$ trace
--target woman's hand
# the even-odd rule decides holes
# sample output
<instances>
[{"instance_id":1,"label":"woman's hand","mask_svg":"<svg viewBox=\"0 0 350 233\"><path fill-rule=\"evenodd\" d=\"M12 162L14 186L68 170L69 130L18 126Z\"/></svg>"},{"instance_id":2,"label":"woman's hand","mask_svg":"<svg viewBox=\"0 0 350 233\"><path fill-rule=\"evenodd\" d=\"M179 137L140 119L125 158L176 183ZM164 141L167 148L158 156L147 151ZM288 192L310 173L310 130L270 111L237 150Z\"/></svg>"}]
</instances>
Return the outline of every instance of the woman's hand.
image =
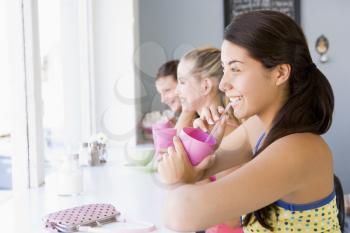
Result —
<instances>
[{"instance_id":1,"label":"woman's hand","mask_svg":"<svg viewBox=\"0 0 350 233\"><path fill-rule=\"evenodd\" d=\"M217 108L213 107L207 108L203 108L200 115L200 118L195 119L195 121L193 125L200 128L206 132L220 120L220 118L225 111L225 108L222 106L218 106ZM236 119L228 118L226 124L233 127L238 127L239 123Z\"/></svg>"},{"instance_id":2,"label":"woman's hand","mask_svg":"<svg viewBox=\"0 0 350 233\"><path fill-rule=\"evenodd\" d=\"M229 119L228 115L223 116L225 109L221 106L220 105L217 109L215 108L204 108L201 113L200 118L195 119L193 123L193 127L202 129L205 133L209 131L215 137L217 142L215 150L219 146L225 133L226 125L228 125L232 126L233 125L237 126L237 122L233 120Z\"/></svg>"},{"instance_id":3,"label":"woman's hand","mask_svg":"<svg viewBox=\"0 0 350 233\"><path fill-rule=\"evenodd\" d=\"M180 139L176 135L174 138L174 147L168 147L168 153L163 154L158 164L158 170L161 181L166 184L187 183L193 183L199 180L202 176L204 172L207 168L211 167L214 162L215 155L211 155L204 159L201 163L196 166L192 165L184 148Z\"/></svg>"}]
</instances>

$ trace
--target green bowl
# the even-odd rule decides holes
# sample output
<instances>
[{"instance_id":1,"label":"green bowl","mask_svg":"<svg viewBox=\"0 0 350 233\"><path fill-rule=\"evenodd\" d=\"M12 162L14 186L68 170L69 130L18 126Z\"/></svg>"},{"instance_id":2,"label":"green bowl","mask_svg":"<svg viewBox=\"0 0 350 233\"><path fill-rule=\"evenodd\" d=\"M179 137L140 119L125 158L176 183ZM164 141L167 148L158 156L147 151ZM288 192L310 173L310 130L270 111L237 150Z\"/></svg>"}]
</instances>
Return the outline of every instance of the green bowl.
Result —
<instances>
[{"instance_id":1,"label":"green bowl","mask_svg":"<svg viewBox=\"0 0 350 233\"><path fill-rule=\"evenodd\" d=\"M133 166L145 166L150 163L155 155L155 151L153 147L145 147L137 146L134 148L132 148L128 150L127 155L128 165Z\"/></svg>"}]
</instances>

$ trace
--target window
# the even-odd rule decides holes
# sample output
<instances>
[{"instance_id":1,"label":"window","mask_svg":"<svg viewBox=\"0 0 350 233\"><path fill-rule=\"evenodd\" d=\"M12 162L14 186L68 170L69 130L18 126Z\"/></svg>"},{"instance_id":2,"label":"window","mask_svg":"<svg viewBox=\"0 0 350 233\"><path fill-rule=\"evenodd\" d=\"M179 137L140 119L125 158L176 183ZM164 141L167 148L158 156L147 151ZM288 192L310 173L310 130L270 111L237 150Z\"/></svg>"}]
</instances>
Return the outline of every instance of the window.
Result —
<instances>
[{"instance_id":1,"label":"window","mask_svg":"<svg viewBox=\"0 0 350 233\"><path fill-rule=\"evenodd\" d=\"M11 158L12 154L11 147L12 115L11 90L10 74L9 59L8 49L9 45L8 40L8 35L7 33L8 29L6 3L2 0L0 2L0 52L0 107L1 111L0 118L0 203L7 199L11 194L12 185Z\"/></svg>"},{"instance_id":2,"label":"window","mask_svg":"<svg viewBox=\"0 0 350 233\"><path fill-rule=\"evenodd\" d=\"M89 52L91 49L86 42L88 37L88 30L83 30L93 25L88 25L89 20L87 15L88 1L38 0L38 20L40 36L41 83L43 110L43 126L45 169L46 175L55 170L55 166L60 163L61 158L65 154L77 152L82 142L90 135L92 130L91 117L91 90L90 83L92 72L89 72Z\"/></svg>"}]
</instances>

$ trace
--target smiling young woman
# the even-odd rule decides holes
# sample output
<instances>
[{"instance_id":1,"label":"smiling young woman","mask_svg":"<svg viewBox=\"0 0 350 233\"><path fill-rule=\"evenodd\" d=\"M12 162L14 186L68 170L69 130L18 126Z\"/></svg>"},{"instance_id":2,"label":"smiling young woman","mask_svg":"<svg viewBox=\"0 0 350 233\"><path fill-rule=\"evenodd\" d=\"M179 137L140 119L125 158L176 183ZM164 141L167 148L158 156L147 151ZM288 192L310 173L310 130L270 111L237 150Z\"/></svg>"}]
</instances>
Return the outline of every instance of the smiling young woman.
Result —
<instances>
[{"instance_id":1,"label":"smiling young woman","mask_svg":"<svg viewBox=\"0 0 350 233\"><path fill-rule=\"evenodd\" d=\"M231 141L225 145L228 152L223 156L217 156L214 166L205 171L205 177L236 164L227 157L246 157L249 161L225 177L214 182L202 184L187 184L170 191L164 207L166 224L171 228L180 231L190 231L204 229L229 219L240 218L245 232L333 232L340 233L333 179L333 164L332 153L327 144L320 135L326 132L331 126L334 102L332 89L327 79L313 63L304 34L298 25L290 18L284 14L272 11L258 11L244 14L236 18L226 29L222 46L221 61L224 68L224 74L219 86L230 99L236 118L247 120L227 137ZM162 166L163 170L167 167L176 176L180 177L191 171L186 154L179 139L174 139L175 150L170 149L170 155L179 158ZM226 125L224 117L218 132L222 133Z\"/></svg>"}]
</instances>

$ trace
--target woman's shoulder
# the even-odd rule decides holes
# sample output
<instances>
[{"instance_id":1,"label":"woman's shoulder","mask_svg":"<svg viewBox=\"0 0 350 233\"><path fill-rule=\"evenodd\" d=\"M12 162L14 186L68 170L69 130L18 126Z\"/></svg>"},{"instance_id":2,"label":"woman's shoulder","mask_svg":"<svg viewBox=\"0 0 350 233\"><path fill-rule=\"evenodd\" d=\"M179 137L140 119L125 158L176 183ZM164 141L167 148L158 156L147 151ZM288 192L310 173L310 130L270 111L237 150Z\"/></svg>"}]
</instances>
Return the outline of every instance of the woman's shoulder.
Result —
<instances>
[{"instance_id":1,"label":"woman's shoulder","mask_svg":"<svg viewBox=\"0 0 350 233\"><path fill-rule=\"evenodd\" d=\"M282 183L286 183L287 187L285 187L289 194L303 190L310 190L310 184L322 185L320 177L325 177L325 179L331 178L333 164L331 151L328 146L324 141L321 136L310 133L295 133L279 138L268 146L252 160L248 163L252 165L246 167L253 173L258 167L265 171L261 176L267 179L274 179L276 183L280 182L282 188Z\"/></svg>"},{"instance_id":2,"label":"woman's shoulder","mask_svg":"<svg viewBox=\"0 0 350 233\"><path fill-rule=\"evenodd\" d=\"M329 147L322 137L319 135L311 133L294 133L296 134L291 134L277 140L271 146L276 148L280 148L279 152L284 151L281 162L288 163L287 167L294 171L293 173L299 173L297 177L301 178L296 181L298 189L283 198L289 202L302 203L307 203L313 200L317 200L327 195L332 188L333 172L333 160L332 153Z\"/></svg>"},{"instance_id":3,"label":"woman's shoulder","mask_svg":"<svg viewBox=\"0 0 350 233\"><path fill-rule=\"evenodd\" d=\"M313 133L306 132L304 133L296 133L290 134L280 138L281 139L277 139L275 143L279 144L283 144L283 146L287 149L292 149L301 150L307 152L320 152L324 151L326 152L330 152L328 145L321 136Z\"/></svg>"},{"instance_id":4,"label":"woman's shoulder","mask_svg":"<svg viewBox=\"0 0 350 233\"><path fill-rule=\"evenodd\" d=\"M310 170L313 167L317 168L317 166L329 166L332 162L332 153L328 145L321 136L316 134L310 133L295 133L283 137L277 140L270 145L271 149L279 151L283 153L286 157L288 156L292 158L296 161L300 161L304 164L308 164L307 165Z\"/></svg>"}]
</instances>

